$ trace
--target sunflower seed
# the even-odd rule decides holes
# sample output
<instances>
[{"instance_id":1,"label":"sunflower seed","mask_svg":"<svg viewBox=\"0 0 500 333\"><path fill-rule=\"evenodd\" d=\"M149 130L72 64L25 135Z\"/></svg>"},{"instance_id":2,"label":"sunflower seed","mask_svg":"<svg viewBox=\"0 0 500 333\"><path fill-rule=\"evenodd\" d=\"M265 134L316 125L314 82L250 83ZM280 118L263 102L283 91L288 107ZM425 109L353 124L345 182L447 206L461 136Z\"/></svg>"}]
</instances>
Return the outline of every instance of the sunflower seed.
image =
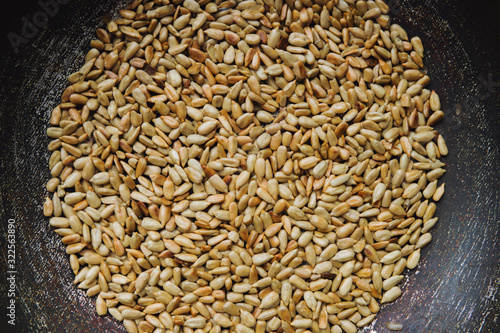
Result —
<instances>
[{"instance_id":1,"label":"sunflower seed","mask_svg":"<svg viewBox=\"0 0 500 333\"><path fill-rule=\"evenodd\" d=\"M424 49L418 36L410 39L402 26L389 24L389 7L380 0L355 5L342 0L331 6L319 6L258 2L220 3L186 0L173 4L134 1L105 27L99 29L81 69L69 77L70 86L63 92L61 104L52 110L46 135L51 138L50 179L46 187L52 195L44 200L43 211L66 247L77 286L96 298L97 314L111 314L131 332L147 332L184 326L188 330L234 329L244 332L314 330L353 332L372 323L381 303L391 302L401 295L399 287L404 269L417 267L421 249L433 239L429 231L437 222L435 203L444 195L444 185L437 182L446 171L441 159L449 153L444 139L433 126L445 117L439 96L427 87L431 80L423 70ZM348 28L337 21L344 15Z\"/></svg>"}]
</instances>

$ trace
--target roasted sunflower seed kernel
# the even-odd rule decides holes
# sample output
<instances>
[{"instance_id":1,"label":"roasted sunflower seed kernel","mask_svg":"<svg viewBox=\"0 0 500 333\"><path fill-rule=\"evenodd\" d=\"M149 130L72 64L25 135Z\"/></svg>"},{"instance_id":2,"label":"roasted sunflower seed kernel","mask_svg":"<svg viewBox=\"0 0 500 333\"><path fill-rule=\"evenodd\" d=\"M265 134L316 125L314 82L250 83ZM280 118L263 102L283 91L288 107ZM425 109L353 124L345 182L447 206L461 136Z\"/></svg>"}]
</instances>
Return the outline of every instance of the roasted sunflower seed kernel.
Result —
<instances>
[{"instance_id":1,"label":"roasted sunflower seed kernel","mask_svg":"<svg viewBox=\"0 0 500 333\"><path fill-rule=\"evenodd\" d=\"M429 87L430 79L423 68L425 55L421 39L409 36L401 26L389 22L390 7L381 0L355 3L343 0L326 4L320 3L222 2L183 0L174 4L145 0L118 11L120 17L99 29L81 69L68 78L70 85L62 92L61 104L52 110L47 131L51 156L48 162L51 178L45 187L51 194L44 199L43 212L66 246L77 287L96 297L96 311L101 317L109 313L130 332L235 330L239 332L300 331L354 332L374 321L381 304L394 301L403 293L399 287L406 269L417 268L422 248L432 241L430 230L437 224L436 203L444 194L444 183L439 183L446 170L442 160L449 148L435 127L444 117L440 97ZM392 323L388 329L401 329L400 325Z\"/></svg>"}]
</instances>

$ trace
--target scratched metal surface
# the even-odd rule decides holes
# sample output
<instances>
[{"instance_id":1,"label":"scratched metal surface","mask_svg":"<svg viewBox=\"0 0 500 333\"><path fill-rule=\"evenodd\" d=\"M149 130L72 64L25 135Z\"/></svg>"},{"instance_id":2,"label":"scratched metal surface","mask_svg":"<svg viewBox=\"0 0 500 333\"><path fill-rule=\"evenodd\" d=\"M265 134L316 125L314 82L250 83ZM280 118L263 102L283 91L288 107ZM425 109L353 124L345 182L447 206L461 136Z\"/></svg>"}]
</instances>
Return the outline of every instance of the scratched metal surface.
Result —
<instances>
[{"instance_id":1,"label":"scratched metal surface","mask_svg":"<svg viewBox=\"0 0 500 333\"><path fill-rule=\"evenodd\" d=\"M446 118L438 127L447 141L451 156L446 158L448 172L443 178L447 185L445 196L437 207L440 221L433 231L433 242L423 251L420 266L406 277L401 298L394 303L383 307L375 322L362 332L389 332L385 327L387 320L403 323L405 332L483 332L500 332L500 299L499 290L500 277L499 178L499 123L497 111L500 101L495 86L481 83L490 73L499 81L498 71L494 72L495 64L482 61L489 53L482 51L490 37L480 37L465 25L468 16L452 0L434 1L390 1L393 19L407 29L411 36L420 35L426 49L426 64L433 82L431 87L440 94ZM5 267L5 227L7 218L15 218L17 227L17 324L13 332L125 332L123 328L110 317L99 318L94 311L94 299L89 299L72 285L73 276L63 247L57 235L51 231L41 212L41 202L45 195L44 184L50 178L46 166L49 155L46 151L48 140L45 136L50 111L57 103L66 83L65 77L81 66L93 32L101 23L103 14L112 14L122 1L75 0L63 6L50 23L17 54L6 50L1 58L0 125L2 136L0 147L2 162L0 166L0 211L2 215L0 246L2 253L0 263ZM3 323L6 298L5 269L1 269L0 283L2 332L12 330Z\"/></svg>"}]
</instances>

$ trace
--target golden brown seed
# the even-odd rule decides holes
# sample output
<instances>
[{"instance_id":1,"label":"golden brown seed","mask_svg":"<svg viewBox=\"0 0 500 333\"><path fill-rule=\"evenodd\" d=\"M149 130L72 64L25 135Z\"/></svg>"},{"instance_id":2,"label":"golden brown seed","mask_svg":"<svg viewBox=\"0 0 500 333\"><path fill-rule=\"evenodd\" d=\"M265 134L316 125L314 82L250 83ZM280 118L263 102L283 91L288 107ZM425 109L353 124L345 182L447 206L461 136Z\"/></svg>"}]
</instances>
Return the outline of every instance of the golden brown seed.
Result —
<instances>
[{"instance_id":1,"label":"golden brown seed","mask_svg":"<svg viewBox=\"0 0 500 333\"><path fill-rule=\"evenodd\" d=\"M424 55L421 39L409 36L399 25L389 25L389 7L382 1L356 3L355 8L343 0L323 5L246 2L204 2L185 0L175 4L137 0L118 13L122 16L100 29L82 68L68 78L71 85L63 91L61 104L52 110L48 129L51 179L46 185L52 196L44 200L43 211L66 247L77 286L96 298L98 315L112 314L131 332L173 331L178 326L196 332L226 329L245 332L322 330L353 332L373 321L381 303L391 302L401 295L399 287L404 268L417 267L421 249L433 239L429 231L437 222L436 205L445 191L437 180L447 171L441 159L449 153L445 141L434 126L444 117L439 96L428 86L431 78L423 73Z\"/></svg>"}]
</instances>

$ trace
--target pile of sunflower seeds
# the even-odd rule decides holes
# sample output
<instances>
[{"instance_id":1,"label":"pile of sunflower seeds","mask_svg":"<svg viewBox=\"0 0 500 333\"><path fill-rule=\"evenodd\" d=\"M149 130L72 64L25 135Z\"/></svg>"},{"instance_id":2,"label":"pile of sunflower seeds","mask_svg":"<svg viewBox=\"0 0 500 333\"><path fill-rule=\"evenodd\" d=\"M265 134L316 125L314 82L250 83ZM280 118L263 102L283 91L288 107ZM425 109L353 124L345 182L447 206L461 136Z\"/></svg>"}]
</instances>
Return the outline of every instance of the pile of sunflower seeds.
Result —
<instances>
[{"instance_id":1,"label":"pile of sunflower seeds","mask_svg":"<svg viewBox=\"0 0 500 333\"><path fill-rule=\"evenodd\" d=\"M96 298L97 314L109 314L123 323L128 332L350 332L373 322L380 305L399 298L404 269L417 267L421 249L431 241L430 229L437 223L436 206L445 189L437 181L445 172L441 157L449 153L444 140L433 126L443 118L439 96L426 88L430 82L423 66L424 50L419 37L409 38L403 27L389 22L389 8L383 1L327 0L259 0L255 1L135 0L103 29L98 29L82 68L68 77L70 83L50 118L50 178L44 212L64 243L75 275L74 284Z\"/></svg>"}]
</instances>

